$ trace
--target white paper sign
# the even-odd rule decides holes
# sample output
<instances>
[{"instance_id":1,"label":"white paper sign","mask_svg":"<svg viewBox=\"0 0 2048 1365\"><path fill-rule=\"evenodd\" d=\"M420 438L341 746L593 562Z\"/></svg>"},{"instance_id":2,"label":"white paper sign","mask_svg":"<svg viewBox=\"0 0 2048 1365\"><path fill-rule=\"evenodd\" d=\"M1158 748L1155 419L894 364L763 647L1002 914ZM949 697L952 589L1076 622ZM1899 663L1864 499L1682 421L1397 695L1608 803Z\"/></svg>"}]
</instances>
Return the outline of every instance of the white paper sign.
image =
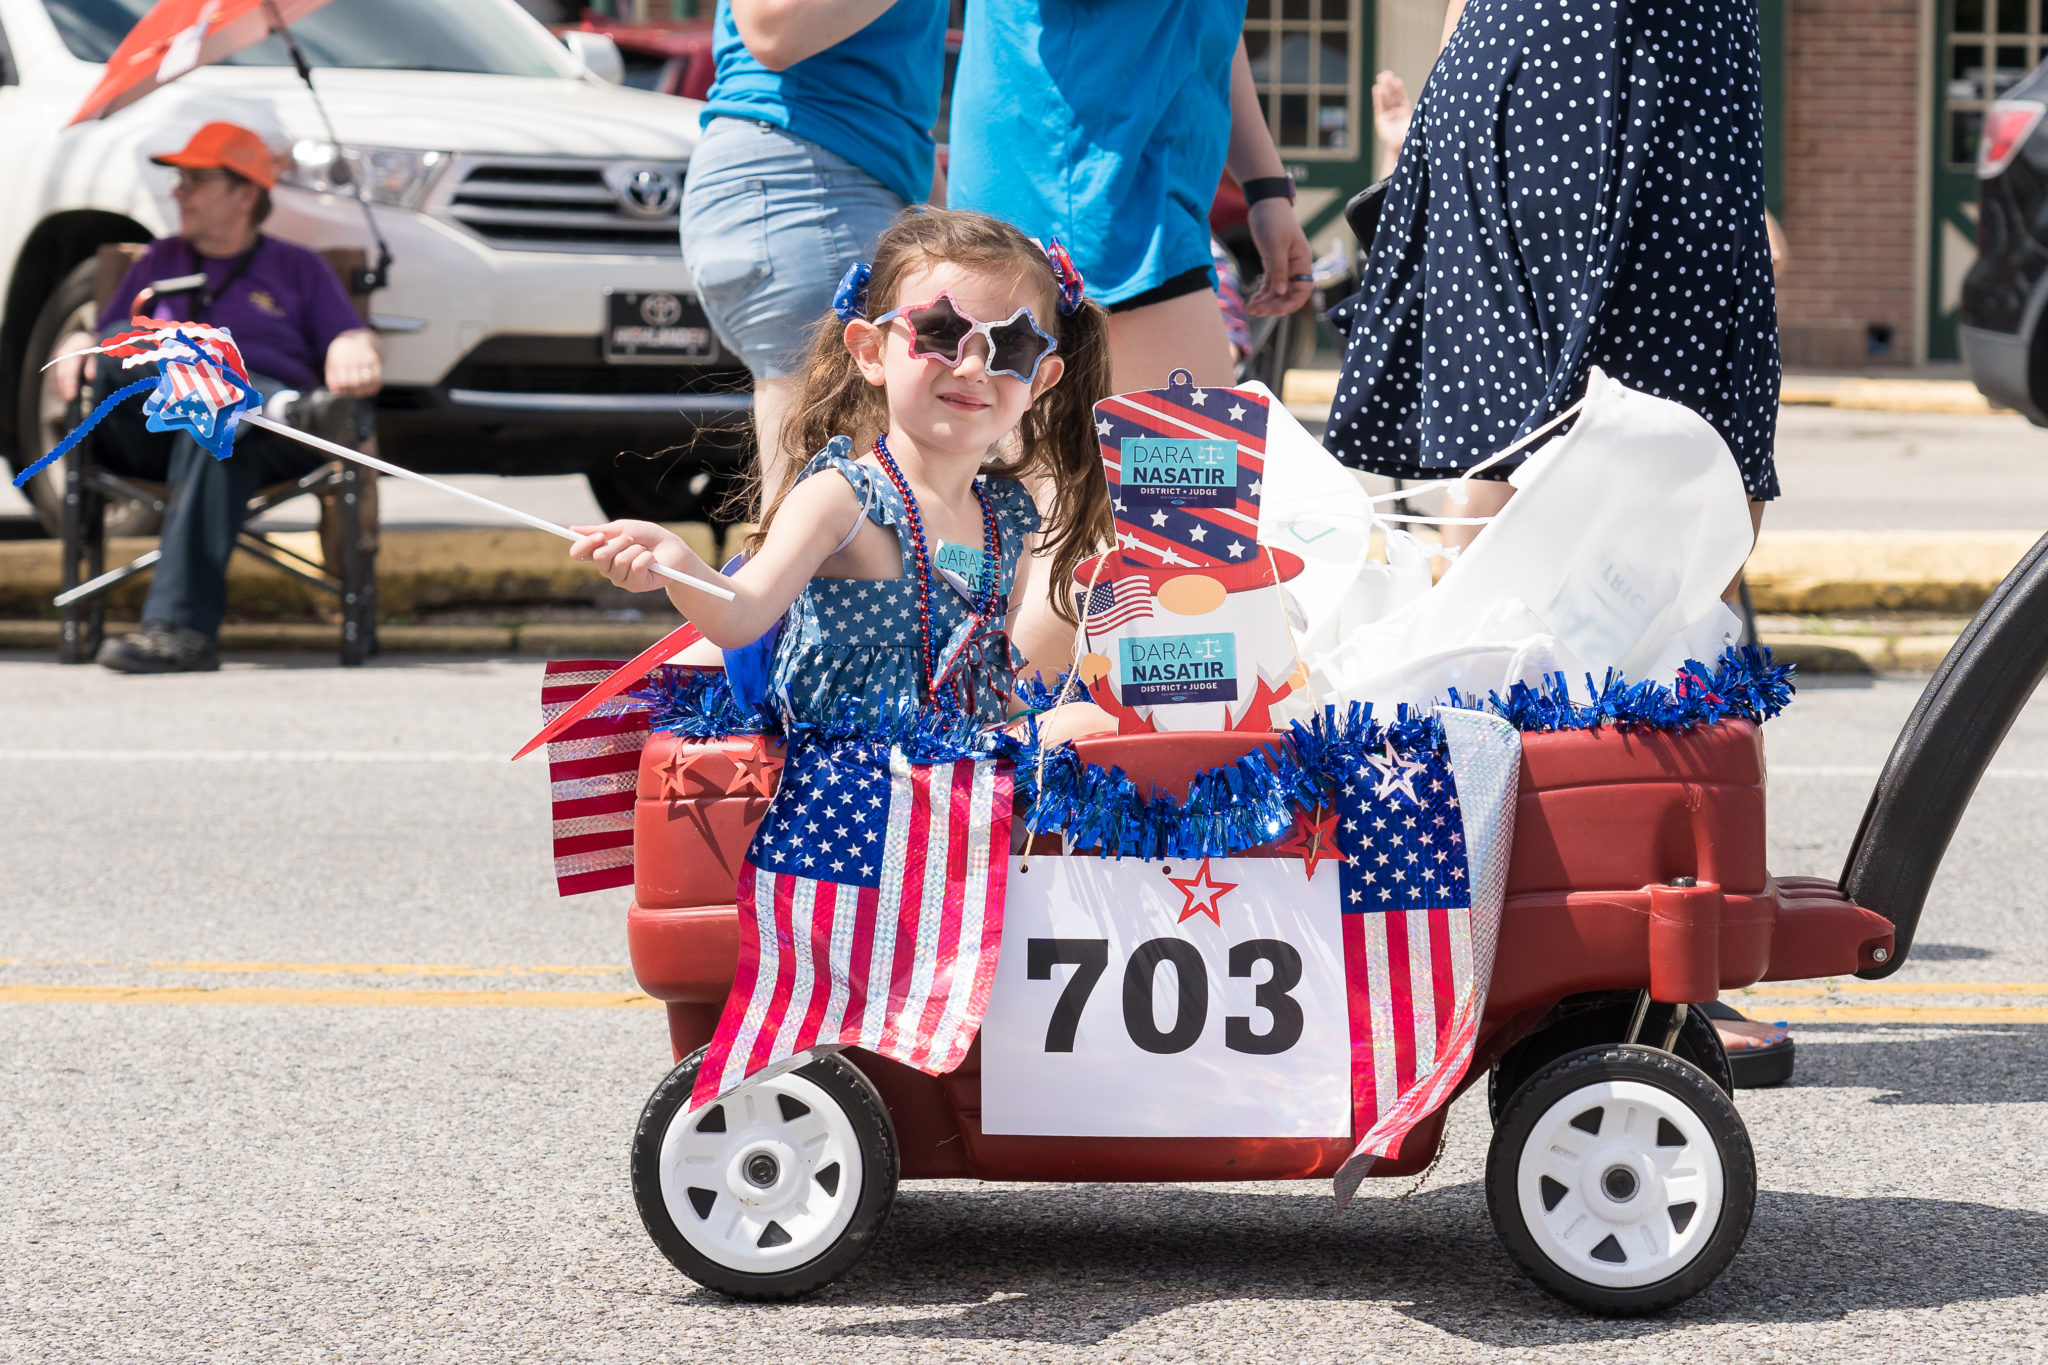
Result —
<instances>
[{"instance_id":1,"label":"white paper sign","mask_svg":"<svg viewBox=\"0 0 2048 1365\"><path fill-rule=\"evenodd\" d=\"M989 1133L1080 1136L1339 1137L1350 1134L1349 1044L1336 868L1325 862L1311 883L1300 859L1232 859L1158 862L1054 857L1012 861L1000 957L981 1036L983 1130Z\"/></svg>"}]
</instances>

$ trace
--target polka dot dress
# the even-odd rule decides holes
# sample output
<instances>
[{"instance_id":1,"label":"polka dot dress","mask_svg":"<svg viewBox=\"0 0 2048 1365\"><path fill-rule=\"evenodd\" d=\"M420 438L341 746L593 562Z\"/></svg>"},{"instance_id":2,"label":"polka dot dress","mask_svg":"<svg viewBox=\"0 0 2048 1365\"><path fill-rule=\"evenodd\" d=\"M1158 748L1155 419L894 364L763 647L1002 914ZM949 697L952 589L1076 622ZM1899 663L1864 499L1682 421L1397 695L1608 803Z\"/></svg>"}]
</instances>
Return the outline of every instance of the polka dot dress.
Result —
<instances>
[{"instance_id":1,"label":"polka dot dress","mask_svg":"<svg viewBox=\"0 0 2048 1365\"><path fill-rule=\"evenodd\" d=\"M1348 345L1325 444L1345 462L1388 477L1427 478L1470 466L1553 416L1581 396L1589 367L1700 412L1726 439L1753 499L1778 496L1773 450L1780 374L1775 297L1764 216L1758 34L1754 0L1471 0L1422 93L1370 252L1363 289L1331 312ZM1520 456L1486 472L1505 478Z\"/></svg>"}]
</instances>

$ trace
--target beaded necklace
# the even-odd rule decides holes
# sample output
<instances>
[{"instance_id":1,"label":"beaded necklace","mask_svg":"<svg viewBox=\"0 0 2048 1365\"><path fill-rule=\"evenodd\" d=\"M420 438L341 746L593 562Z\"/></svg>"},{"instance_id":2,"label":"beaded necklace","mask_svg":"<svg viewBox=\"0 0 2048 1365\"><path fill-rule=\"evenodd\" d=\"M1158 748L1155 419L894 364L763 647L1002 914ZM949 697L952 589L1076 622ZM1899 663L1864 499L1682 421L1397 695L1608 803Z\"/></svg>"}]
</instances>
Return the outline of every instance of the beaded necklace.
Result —
<instances>
[{"instance_id":1,"label":"beaded necklace","mask_svg":"<svg viewBox=\"0 0 2048 1365\"><path fill-rule=\"evenodd\" d=\"M932 630L932 605L929 554L918 500L887 447L886 436L878 436L874 448L877 460L903 500L911 533L913 561L918 583L920 656L922 664L922 698L929 700L937 682L937 649ZM994 619L999 598L998 583L1002 554L1001 533L983 485L978 480L972 485L982 518L984 537L984 563L975 611L983 620Z\"/></svg>"}]
</instances>

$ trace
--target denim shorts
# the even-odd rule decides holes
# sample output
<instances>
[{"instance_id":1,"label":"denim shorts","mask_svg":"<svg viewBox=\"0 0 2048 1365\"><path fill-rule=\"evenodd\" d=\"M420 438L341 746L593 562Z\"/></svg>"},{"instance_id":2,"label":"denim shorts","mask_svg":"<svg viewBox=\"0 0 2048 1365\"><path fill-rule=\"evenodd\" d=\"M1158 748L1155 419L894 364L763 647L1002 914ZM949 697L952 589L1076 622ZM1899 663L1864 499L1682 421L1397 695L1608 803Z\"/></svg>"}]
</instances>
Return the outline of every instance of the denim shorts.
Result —
<instances>
[{"instance_id":1,"label":"denim shorts","mask_svg":"<svg viewBox=\"0 0 2048 1365\"><path fill-rule=\"evenodd\" d=\"M689 164L681 213L682 254L712 324L722 342L759 378L786 378L799 372L807 330L828 312L841 278L851 263L870 260L877 240L906 205L874 177L815 143L756 121L719 116L706 127Z\"/></svg>"}]
</instances>

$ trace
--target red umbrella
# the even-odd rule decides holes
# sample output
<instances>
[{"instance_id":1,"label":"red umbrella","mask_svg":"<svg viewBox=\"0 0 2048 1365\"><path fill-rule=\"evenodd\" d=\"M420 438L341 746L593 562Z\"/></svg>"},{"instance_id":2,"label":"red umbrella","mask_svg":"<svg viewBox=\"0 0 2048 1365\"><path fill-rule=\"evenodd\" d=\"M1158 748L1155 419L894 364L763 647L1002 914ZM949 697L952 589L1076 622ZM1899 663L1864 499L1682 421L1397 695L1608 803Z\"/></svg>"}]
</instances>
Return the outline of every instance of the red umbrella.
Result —
<instances>
[{"instance_id":1,"label":"red umbrella","mask_svg":"<svg viewBox=\"0 0 2048 1365\"><path fill-rule=\"evenodd\" d=\"M75 113L72 123L114 112L200 65L210 64L263 40L272 31L323 6L329 0L160 0L135 26L107 61L104 77Z\"/></svg>"}]
</instances>

